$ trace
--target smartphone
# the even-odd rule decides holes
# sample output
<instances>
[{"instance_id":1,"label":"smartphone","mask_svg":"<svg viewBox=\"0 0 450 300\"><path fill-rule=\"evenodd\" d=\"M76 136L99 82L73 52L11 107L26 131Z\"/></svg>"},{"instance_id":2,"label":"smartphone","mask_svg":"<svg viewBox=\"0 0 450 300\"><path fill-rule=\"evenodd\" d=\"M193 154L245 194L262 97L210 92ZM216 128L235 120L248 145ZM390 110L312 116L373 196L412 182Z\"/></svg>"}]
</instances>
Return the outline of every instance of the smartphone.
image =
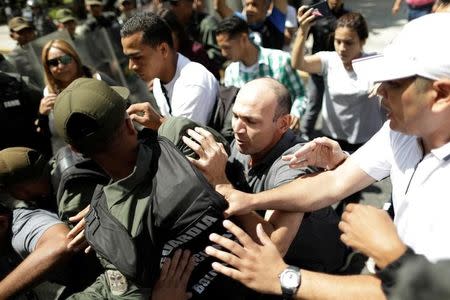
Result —
<instances>
[{"instance_id":1,"label":"smartphone","mask_svg":"<svg viewBox=\"0 0 450 300\"><path fill-rule=\"evenodd\" d=\"M313 8L313 10L312 14L317 17L316 18L316 19L326 17L333 15L332 14L330 10L326 0L321 2L320 2L313 5L309 6L309 8Z\"/></svg>"}]
</instances>

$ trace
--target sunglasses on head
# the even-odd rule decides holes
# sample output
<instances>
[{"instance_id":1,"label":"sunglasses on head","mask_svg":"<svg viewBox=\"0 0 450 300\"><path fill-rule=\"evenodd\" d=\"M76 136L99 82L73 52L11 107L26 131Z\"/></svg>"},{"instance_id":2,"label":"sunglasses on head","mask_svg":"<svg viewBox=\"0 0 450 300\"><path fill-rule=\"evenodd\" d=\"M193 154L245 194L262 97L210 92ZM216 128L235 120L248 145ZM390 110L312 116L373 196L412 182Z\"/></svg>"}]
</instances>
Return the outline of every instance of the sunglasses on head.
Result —
<instances>
[{"instance_id":1,"label":"sunglasses on head","mask_svg":"<svg viewBox=\"0 0 450 300\"><path fill-rule=\"evenodd\" d=\"M59 63L64 64L62 65L67 65L71 63L73 59L70 55L66 54L65 55L52 59L51 59L47 61L47 65L50 67L55 67L59 65Z\"/></svg>"}]
</instances>

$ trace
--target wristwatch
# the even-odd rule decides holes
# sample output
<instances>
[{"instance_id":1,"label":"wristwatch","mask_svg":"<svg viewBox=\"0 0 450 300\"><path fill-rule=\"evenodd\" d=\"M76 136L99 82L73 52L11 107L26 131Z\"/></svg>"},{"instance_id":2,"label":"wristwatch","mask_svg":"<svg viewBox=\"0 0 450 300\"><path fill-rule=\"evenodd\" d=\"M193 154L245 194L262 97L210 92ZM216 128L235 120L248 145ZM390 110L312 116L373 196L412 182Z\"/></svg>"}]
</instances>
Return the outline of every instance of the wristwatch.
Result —
<instances>
[{"instance_id":1,"label":"wristwatch","mask_svg":"<svg viewBox=\"0 0 450 300\"><path fill-rule=\"evenodd\" d=\"M300 268L293 266L289 266L279 275L282 293L283 299L292 299L295 294L300 286L301 282L301 279Z\"/></svg>"}]
</instances>

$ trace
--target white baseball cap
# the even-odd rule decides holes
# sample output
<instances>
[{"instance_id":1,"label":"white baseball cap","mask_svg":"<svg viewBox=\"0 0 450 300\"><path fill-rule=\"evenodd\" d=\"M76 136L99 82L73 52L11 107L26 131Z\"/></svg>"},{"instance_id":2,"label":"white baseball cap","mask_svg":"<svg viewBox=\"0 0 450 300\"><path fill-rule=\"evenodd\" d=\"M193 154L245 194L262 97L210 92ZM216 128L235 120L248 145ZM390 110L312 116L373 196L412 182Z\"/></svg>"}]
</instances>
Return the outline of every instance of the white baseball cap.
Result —
<instances>
[{"instance_id":1,"label":"white baseball cap","mask_svg":"<svg viewBox=\"0 0 450 300\"><path fill-rule=\"evenodd\" d=\"M419 18L412 21L406 25L395 39L385 49L383 54L353 60L352 65L358 77L364 78L372 82L379 82L409 77L417 75L423 77L434 80L445 78L450 78L450 38L448 38L448 30L450 27L450 13L434 13Z\"/></svg>"}]
</instances>

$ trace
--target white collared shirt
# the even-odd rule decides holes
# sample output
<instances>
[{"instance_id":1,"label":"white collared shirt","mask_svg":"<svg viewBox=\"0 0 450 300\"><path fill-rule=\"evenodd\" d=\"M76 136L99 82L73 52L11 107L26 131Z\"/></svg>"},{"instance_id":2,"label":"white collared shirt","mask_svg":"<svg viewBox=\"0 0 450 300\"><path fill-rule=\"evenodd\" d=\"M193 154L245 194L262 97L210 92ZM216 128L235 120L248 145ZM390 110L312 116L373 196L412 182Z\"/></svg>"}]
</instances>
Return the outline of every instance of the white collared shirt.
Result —
<instances>
[{"instance_id":1,"label":"white collared shirt","mask_svg":"<svg viewBox=\"0 0 450 300\"><path fill-rule=\"evenodd\" d=\"M153 90L155 98L161 113L165 116L182 116L190 119L204 125L208 123L214 106L217 100L219 86L216 79L203 65L191 61L184 56L178 53L177 66L176 72L174 78L168 83L164 85L169 99L170 107L163 93L160 80L156 77L153 82Z\"/></svg>"},{"instance_id":2,"label":"white collared shirt","mask_svg":"<svg viewBox=\"0 0 450 300\"><path fill-rule=\"evenodd\" d=\"M352 156L366 173L375 179L380 180L390 175L393 188L393 202L395 214L395 222L399 235L405 244L411 247L416 253L425 255L431 261L450 258L450 142L433 150L424 156L419 138L410 136L391 130L387 121L381 130Z\"/></svg>"}]
</instances>

